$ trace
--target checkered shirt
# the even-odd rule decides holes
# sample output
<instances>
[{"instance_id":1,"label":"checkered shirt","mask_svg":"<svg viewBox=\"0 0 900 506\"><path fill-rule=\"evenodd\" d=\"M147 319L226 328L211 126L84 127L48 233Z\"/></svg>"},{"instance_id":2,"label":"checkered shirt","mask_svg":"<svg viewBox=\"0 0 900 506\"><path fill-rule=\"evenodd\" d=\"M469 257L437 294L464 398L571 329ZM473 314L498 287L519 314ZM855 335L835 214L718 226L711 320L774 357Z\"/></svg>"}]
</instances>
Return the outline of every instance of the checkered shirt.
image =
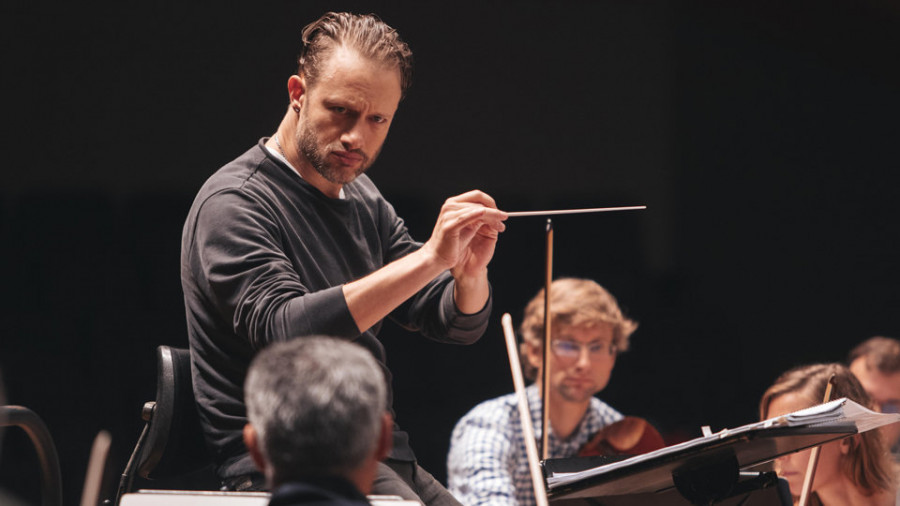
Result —
<instances>
[{"instance_id":1,"label":"checkered shirt","mask_svg":"<svg viewBox=\"0 0 900 506\"><path fill-rule=\"evenodd\" d=\"M458 422L452 434L448 460L448 488L464 506L530 506L536 504L530 474L516 395L510 394L480 403ZM600 429L623 418L621 414L597 398L592 398L589 410L573 433L565 440L559 440L551 430L549 437L549 458L563 458L575 456L581 447ZM536 384L525 389L539 446L541 437L541 404Z\"/></svg>"}]
</instances>

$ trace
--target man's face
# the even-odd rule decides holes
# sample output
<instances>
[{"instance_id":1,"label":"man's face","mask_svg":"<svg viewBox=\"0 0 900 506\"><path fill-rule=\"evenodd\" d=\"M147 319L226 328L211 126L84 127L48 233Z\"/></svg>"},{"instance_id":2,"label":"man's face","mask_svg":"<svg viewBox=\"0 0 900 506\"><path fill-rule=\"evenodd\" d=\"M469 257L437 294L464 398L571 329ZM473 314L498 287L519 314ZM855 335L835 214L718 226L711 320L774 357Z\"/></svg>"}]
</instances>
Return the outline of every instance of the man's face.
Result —
<instances>
[{"instance_id":1,"label":"man's face","mask_svg":"<svg viewBox=\"0 0 900 506\"><path fill-rule=\"evenodd\" d=\"M900 412L900 372L891 374L885 374L874 368L869 368L864 357L859 357L850 364L850 369L860 382L875 404L877 409L882 412L895 413ZM888 447L894 447L900 439L900 422L881 427L882 434Z\"/></svg>"},{"instance_id":2,"label":"man's face","mask_svg":"<svg viewBox=\"0 0 900 506\"><path fill-rule=\"evenodd\" d=\"M327 61L323 63L318 81L306 89L301 99L301 108L296 135L299 151L312 168L328 182L335 185L343 185L352 181L366 170L378 156L401 98L400 74L398 70L361 57L355 51L338 47Z\"/></svg>"},{"instance_id":3,"label":"man's face","mask_svg":"<svg viewBox=\"0 0 900 506\"><path fill-rule=\"evenodd\" d=\"M613 340L613 327L608 324L602 323L597 325L586 327L561 326L554 332L551 343L549 375L550 374L551 399L555 394L563 401L577 403L587 402L596 393L602 390L608 383L615 362L616 352L612 346ZM529 361L540 370L542 360L541 351L538 347L529 347Z\"/></svg>"}]
</instances>

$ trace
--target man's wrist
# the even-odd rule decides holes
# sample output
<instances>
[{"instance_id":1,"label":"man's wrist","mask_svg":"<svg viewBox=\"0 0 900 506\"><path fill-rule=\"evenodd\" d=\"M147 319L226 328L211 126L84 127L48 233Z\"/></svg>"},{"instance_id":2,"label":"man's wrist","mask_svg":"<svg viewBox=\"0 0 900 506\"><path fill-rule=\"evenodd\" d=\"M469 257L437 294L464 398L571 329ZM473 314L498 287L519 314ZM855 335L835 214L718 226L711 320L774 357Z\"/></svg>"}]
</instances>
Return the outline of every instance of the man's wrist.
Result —
<instances>
[{"instance_id":1,"label":"man's wrist","mask_svg":"<svg viewBox=\"0 0 900 506\"><path fill-rule=\"evenodd\" d=\"M477 275L454 276L454 299L457 309L464 314L476 314L482 310L490 297L490 286L487 276L487 268Z\"/></svg>"},{"instance_id":2,"label":"man's wrist","mask_svg":"<svg viewBox=\"0 0 900 506\"><path fill-rule=\"evenodd\" d=\"M451 273L453 275L457 288L465 291L482 289L488 285L488 269L485 267L475 274L469 273L460 273L452 270Z\"/></svg>"},{"instance_id":3,"label":"man's wrist","mask_svg":"<svg viewBox=\"0 0 900 506\"><path fill-rule=\"evenodd\" d=\"M419 255L424 267L429 269L434 268L439 273L451 268L444 258L440 256L434 248L427 242L413 254Z\"/></svg>"}]
</instances>

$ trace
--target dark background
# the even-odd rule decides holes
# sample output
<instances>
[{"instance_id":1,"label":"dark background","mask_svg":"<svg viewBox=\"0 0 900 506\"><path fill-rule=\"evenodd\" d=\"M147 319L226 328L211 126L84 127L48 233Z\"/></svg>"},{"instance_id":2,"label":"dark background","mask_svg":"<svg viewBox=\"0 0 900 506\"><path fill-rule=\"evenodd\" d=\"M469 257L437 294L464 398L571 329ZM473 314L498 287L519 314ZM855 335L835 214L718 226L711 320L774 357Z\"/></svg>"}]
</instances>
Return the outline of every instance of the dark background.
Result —
<instances>
[{"instance_id":1,"label":"dark background","mask_svg":"<svg viewBox=\"0 0 900 506\"><path fill-rule=\"evenodd\" d=\"M181 227L194 193L213 171L274 131L287 106L286 81L294 66L300 28L327 10L375 12L401 32L416 54L412 92L402 104L381 158L369 174L422 241L427 238L443 198L474 188L486 190L507 210L647 204L641 212L555 218L554 274L595 278L617 296L628 314L642 323L601 397L623 412L648 417L673 441L699 435L701 424L716 430L755 421L757 399L778 373L800 363L841 360L853 345L874 334L900 336L900 270L896 266L900 151L900 77L900 8L887 0L746 2L736 5L701 1L458 2L244 2L87 5L6 0L1 9L3 162L0 190L0 362L11 403L29 406L46 420L61 455L66 503L78 501L92 438L101 428L112 431L116 471L121 469L141 429L140 407L155 394L155 346L187 346L178 267ZM477 402L513 390L498 317L508 311L516 320L543 280L544 218L510 219L491 266L496 317L484 339L471 347L438 346L389 325L382 331L395 377L396 409L425 467L443 480L449 435L455 421ZM0 463L0 486L38 503L38 468L23 432L8 430Z\"/></svg>"}]
</instances>

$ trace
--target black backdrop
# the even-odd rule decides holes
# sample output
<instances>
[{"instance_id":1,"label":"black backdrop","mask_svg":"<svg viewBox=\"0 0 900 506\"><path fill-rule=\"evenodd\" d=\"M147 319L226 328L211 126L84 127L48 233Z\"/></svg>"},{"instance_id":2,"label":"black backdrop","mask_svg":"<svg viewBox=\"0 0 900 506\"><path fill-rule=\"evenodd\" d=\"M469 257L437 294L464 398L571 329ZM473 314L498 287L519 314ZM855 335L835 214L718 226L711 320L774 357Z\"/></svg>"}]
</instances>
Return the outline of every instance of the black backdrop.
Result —
<instances>
[{"instance_id":1,"label":"black backdrop","mask_svg":"<svg viewBox=\"0 0 900 506\"><path fill-rule=\"evenodd\" d=\"M0 194L0 326L0 362L11 402L31 407L47 421L61 455L67 504L79 498L91 440L99 429L111 430L119 470L140 430L139 409L155 392L154 347L186 344L178 270L180 229L195 190L210 173L274 130L286 106L285 81L292 71L300 27L328 9L378 13L404 35L417 55L414 83L371 176L420 238L426 239L443 198L474 188L486 190L507 210L646 204L643 212L556 218L555 274L593 277L609 288L641 326L601 397L626 413L649 417L673 440L697 435L702 424L718 429L753 421L759 395L778 373L798 363L841 360L853 344L874 334L900 335L897 248L900 91L900 10L890 2L754 2L745 6L673 1L485 2L251 2L61 5L10 0L1 7L4 165ZM491 267L497 317L484 338L472 347L438 346L388 324L383 333L394 373L399 422L408 430L423 464L443 480L448 436L456 419L477 402L512 390L498 320L503 311L517 318L542 281L544 219L511 219ZM37 503L37 467L23 434L7 430L0 460L0 486Z\"/></svg>"}]
</instances>

